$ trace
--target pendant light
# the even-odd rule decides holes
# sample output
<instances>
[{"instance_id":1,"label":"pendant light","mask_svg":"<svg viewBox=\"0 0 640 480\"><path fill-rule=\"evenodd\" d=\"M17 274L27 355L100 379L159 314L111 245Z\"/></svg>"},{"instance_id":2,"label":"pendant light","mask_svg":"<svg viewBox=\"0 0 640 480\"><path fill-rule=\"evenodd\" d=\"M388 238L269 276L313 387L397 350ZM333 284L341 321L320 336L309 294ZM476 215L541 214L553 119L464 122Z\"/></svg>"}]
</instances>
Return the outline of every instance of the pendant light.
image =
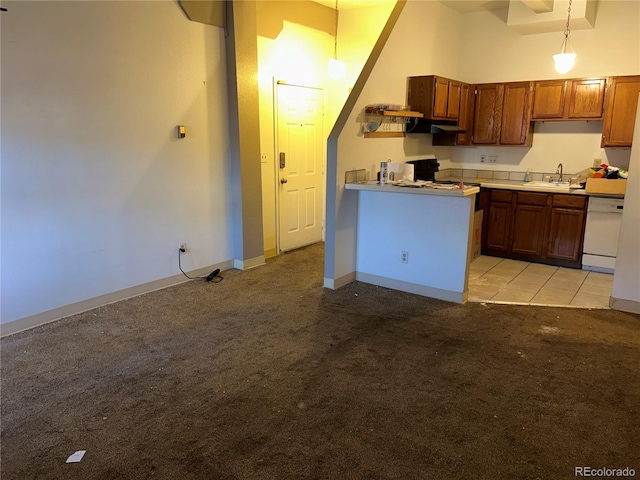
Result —
<instances>
[{"instance_id":1,"label":"pendant light","mask_svg":"<svg viewBox=\"0 0 640 480\"><path fill-rule=\"evenodd\" d=\"M334 57L329 59L328 69L328 73L329 77L335 80L341 79L345 76L346 72L346 65L342 62L338 60L337 55L338 29L338 0L336 0L335 13L335 28L334 51Z\"/></svg>"},{"instance_id":2,"label":"pendant light","mask_svg":"<svg viewBox=\"0 0 640 480\"><path fill-rule=\"evenodd\" d=\"M576 54L575 54L569 41L570 27L569 28L572 0L569 0L568 13L565 31L564 32L564 39L561 45L561 50L559 54L553 55L556 71L562 74L566 73L572 69L575 63ZM570 53L567 52L567 46L570 50Z\"/></svg>"}]
</instances>

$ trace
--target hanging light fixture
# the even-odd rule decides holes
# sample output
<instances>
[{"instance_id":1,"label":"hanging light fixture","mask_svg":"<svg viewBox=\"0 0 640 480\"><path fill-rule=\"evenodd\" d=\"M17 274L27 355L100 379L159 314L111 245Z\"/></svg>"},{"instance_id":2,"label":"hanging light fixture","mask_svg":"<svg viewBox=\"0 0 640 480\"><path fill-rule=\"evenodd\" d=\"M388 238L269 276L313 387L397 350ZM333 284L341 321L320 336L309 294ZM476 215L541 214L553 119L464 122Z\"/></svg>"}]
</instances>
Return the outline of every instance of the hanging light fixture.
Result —
<instances>
[{"instance_id":1,"label":"hanging light fixture","mask_svg":"<svg viewBox=\"0 0 640 480\"><path fill-rule=\"evenodd\" d=\"M336 80L344 77L346 73L346 65L342 62L338 60L337 55L338 29L338 0L336 0L335 13L335 28L334 51L334 57L329 59L328 69L328 73L329 77Z\"/></svg>"},{"instance_id":2,"label":"hanging light fixture","mask_svg":"<svg viewBox=\"0 0 640 480\"><path fill-rule=\"evenodd\" d=\"M565 31L564 32L564 39L561 45L561 50L559 54L553 55L556 71L562 74L566 73L572 69L575 63L576 54L575 54L569 41L570 27L569 28L571 10L572 0L569 0L568 13ZM570 53L567 52L567 46L570 50Z\"/></svg>"}]
</instances>

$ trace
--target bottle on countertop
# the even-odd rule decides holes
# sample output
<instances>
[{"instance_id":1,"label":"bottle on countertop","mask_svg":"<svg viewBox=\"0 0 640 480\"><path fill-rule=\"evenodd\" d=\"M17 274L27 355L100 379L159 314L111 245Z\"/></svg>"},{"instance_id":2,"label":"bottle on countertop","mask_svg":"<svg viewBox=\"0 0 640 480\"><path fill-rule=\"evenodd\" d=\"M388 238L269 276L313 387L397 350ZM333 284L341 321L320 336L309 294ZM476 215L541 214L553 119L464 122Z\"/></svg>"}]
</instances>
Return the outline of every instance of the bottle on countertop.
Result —
<instances>
[{"instance_id":1,"label":"bottle on countertop","mask_svg":"<svg viewBox=\"0 0 640 480\"><path fill-rule=\"evenodd\" d=\"M387 183L388 173L388 163L386 162L381 162L380 169L380 184L385 184Z\"/></svg>"}]
</instances>

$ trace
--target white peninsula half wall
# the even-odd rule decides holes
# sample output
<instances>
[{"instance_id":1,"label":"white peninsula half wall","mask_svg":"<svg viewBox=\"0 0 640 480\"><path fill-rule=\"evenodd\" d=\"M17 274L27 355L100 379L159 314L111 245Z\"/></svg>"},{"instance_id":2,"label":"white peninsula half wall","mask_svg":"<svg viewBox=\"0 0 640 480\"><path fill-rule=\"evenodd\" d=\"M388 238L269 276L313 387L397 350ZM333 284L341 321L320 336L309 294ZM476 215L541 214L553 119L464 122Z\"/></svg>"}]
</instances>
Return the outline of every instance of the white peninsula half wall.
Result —
<instances>
[{"instance_id":1,"label":"white peninsula half wall","mask_svg":"<svg viewBox=\"0 0 640 480\"><path fill-rule=\"evenodd\" d=\"M468 272L470 263L475 200L479 187L467 187L463 189L438 190L380 185L347 184L345 195L357 195L356 242L356 263L355 280L376 285L458 303L466 303L468 294Z\"/></svg>"}]
</instances>

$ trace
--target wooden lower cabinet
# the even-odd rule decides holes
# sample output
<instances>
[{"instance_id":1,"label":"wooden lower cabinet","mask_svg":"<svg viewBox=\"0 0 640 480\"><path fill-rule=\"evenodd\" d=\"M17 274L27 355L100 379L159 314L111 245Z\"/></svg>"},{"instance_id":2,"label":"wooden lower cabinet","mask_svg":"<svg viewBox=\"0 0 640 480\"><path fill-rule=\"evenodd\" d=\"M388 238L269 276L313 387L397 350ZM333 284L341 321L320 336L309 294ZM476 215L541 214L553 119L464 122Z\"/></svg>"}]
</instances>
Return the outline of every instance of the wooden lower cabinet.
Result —
<instances>
[{"instance_id":1,"label":"wooden lower cabinet","mask_svg":"<svg viewBox=\"0 0 640 480\"><path fill-rule=\"evenodd\" d=\"M546 206L522 205L516 205L514 219L513 236L511 248L511 252L515 254L537 256L542 256L545 236L547 210Z\"/></svg>"},{"instance_id":2,"label":"wooden lower cabinet","mask_svg":"<svg viewBox=\"0 0 640 480\"><path fill-rule=\"evenodd\" d=\"M567 262L574 266L581 266L582 247L584 236L586 213L587 198L568 195L553 195L552 208L550 212L550 226L546 256L550 259L554 259L560 262Z\"/></svg>"},{"instance_id":3,"label":"wooden lower cabinet","mask_svg":"<svg viewBox=\"0 0 640 480\"><path fill-rule=\"evenodd\" d=\"M524 192L493 189L483 195L485 200L481 206L484 210L483 235L482 254L576 268L581 268L581 259L587 197L568 194L552 194L532 192Z\"/></svg>"}]
</instances>

